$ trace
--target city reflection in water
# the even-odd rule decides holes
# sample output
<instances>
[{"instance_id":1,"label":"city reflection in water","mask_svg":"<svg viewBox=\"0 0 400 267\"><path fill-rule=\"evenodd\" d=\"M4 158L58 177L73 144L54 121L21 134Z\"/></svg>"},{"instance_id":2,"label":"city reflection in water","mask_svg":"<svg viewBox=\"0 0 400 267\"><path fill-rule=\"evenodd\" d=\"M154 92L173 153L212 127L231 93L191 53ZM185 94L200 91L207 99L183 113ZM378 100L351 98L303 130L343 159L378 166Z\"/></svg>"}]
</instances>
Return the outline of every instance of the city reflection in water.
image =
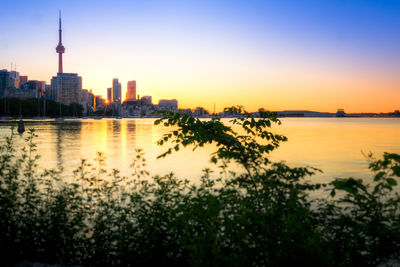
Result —
<instances>
[{"instance_id":1,"label":"city reflection in water","mask_svg":"<svg viewBox=\"0 0 400 267\"><path fill-rule=\"evenodd\" d=\"M120 170L123 175L129 175L131 171L130 167L135 155L135 148L140 148L144 150L147 161L147 169L152 174L166 174L174 171L178 177L194 181L198 181L204 167L213 167L209 162L210 154L215 150L214 146L197 149L193 153L192 148L184 149L165 158L156 160L156 156L167 150L167 146L160 147L155 144L168 129L161 126L153 126L154 119L112 119L88 120L73 120L58 124L37 124L25 126L36 128L38 149L40 156L39 167L64 169L63 176L67 180L72 179L72 172L79 166L81 159L87 159L93 162L98 152L104 152L108 169L116 168ZM281 145L279 149L271 154L272 160L278 161L283 160L293 166L313 166L322 169L324 173L316 175L314 180L325 182L333 177L353 176L358 177L370 177L367 167L368 163L362 153L374 152L377 156L384 151L400 153L400 119L348 118L291 118L282 120L282 125L273 127L273 131L281 133L287 136L289 141ZM9 126L0 125L0 138L9 133ZM17 145L22 146L24 135L17 138Z\"/></svg>"}]
</instances>

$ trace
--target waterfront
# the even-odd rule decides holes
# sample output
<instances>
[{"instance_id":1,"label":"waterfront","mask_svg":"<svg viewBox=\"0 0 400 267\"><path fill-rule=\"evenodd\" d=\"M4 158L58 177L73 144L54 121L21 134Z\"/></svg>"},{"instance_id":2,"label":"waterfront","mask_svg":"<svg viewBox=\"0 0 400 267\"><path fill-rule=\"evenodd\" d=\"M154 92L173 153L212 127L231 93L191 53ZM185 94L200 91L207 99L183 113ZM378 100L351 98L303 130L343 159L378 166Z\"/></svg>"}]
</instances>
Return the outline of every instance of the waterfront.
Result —
<instances>
[{"instance_id":1,"label":"waterfront","mask_svg":"<svg viewBox=\"0 0 400 267\"><path fill-rule=\"evenodd\" d=\"M155 158L168 148L165 145L161 147L156 145L156 141L170 129L160 126L153 126L154 119L104 119L100 120L82 119L79 120L66 120L63 124L48 123L37 123L25 126L28 128L32 127L36 130L38 149L40 156L39 165L48 168L63 168L65 177L71 177L72 171L77 168L82 158L93 160L96 156L96 151L104 152L107 158L107 167L119 169L125 176L131 172L130 166L135 154L135 148L140 148L144 150L148 165L147 169L152 174L166 174L172 171L180 178L186 178L193 181L197 181L201 175L203 168L214 166L209 163L209 159L214 147L210 146L193 151L190 147L162 159ZM400 153L400 119L392 118L283 118L282 125L273 127L273 131L286 135L290 139L270 155L273 161L285 160L290 166L311 166L319 168L325 172L315 175L313 181L326 182L335 177L370 177L371 175L367 168L368 163L363 153L373 152L376 156L380 156L382 152L391 152ZM10 127L6 125L0 125L0 134L3 143L4 138L10 131ZM16 138L17 144L21 146L26 133ZM224 119L225 123L230 120Z\"/></svg>"}]
</instances>

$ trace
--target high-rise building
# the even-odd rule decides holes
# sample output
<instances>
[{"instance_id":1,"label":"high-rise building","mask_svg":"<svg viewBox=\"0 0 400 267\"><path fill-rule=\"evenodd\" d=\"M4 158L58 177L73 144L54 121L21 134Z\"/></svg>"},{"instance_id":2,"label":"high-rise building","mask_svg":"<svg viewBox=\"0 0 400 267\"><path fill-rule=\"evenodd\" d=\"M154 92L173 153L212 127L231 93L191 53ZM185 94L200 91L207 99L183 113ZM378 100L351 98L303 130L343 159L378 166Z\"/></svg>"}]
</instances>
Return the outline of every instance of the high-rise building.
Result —
<instances>
[{"instance_id":1,"label":"high-rise building","mask_svg":"<svg viewBox=\"0 0 400 267\"><path fill-rule=\"evenodd\" d=\"M46 83L45 81L39 81L40 85L40 96L41 98L45 97L45 93Z\"/></svg>"},{"instance_id":2,"label":"high-rise building","mask_svg":"<svg viewBox=\"0 0 400 267\"><path fill-rule=\"evenodd\" d=\"M112 88L107 88L107 102L110 103L112 102Z\"/></svg>"},{"instance_id":3,"label":"high-rise building","mask_svg":"<svg viewBox=\"0 0 400 267\"><path fill-rule=\"evenodd\" d=\"M19 72L15 71L11 71L9 72L10 74L10 87L15 88L19 88L20 82L20 76Z\"/></svg>"},{"instance_id":4,"label":"high-rise building","mask_svg":"<svg viewBox=\"0 0 400 267\"><path fill-rule=\"evenodd\" d=\"M81 94L80 103L83 107L84 109L84 113L89 114L92 109L94 105L94 95L93 95L91 90L82 89Z\"/></svg>"},{"instance_id":5,"label":"high-rise building","mask_svg":"<svg viewBox=\"0 0 400 267\"><path fill-rule=\"evenodd\" d=\"M51 85L46 84L45 87L45 97L46 99L55 100L52 98L52 94Z\"/></svg>"},{"instance_id":6,"label":"high-rise building","mask_svg":"<svg viewBox=\"0 0 400 267\"><path fill-rule=\"evenodd\" d=\"M9 88L10 86L10 74L5 68L4 70L0 70L0 97L3 97L5 89Z\"/></svg>"},{"instance_id":7,"label":"high-rise building","mask_svg":"<svg viewBox=\"0 0 400 267\"><path fill-rule=\"evenodd\" d=\"M132 81L128 81L127 86L126 100L128 101L132 100L136 100L136 81L134 80Z\"/></svg>"},{"instance_id":8,"label":"high-rise building","mask_svg":"<svg viewBox=\"0 0 400 267\"><path fill-rule=\"evenodd\" d=\"M0 70L0 97L4 96L5 97L6 97L5 93L7 89L8 94L7 97L11 97L8 95L12 95L16 88L19 88L20 84L20 76L19 72L15 71L8 71L6 69Z\"/></svg>"},{"instance_id":9,"label":"high-rise building","mask_svg":"<svg viewBox=\"0 0 400 267\"><path fill-rule=\"evenodd\" d=\"M20 76L20 84L25 83L28 81L28 76Z\"/></svg>"},{"instance_id":10,"label":"high-rise building","mask_svg":"<svg viewBox=\"0 0 400 267\"><path fill-rule=\"evenodd\" d=\"M61 12L60 10L59 17L59 42L56 48L56 52L60 55L59 56L58 73L63 73L63 68L62 55L65 51L65 49L63 45L62 44L62 37L61 20Z\"/></svg>"},{"instance_id":11,"label":"high-rise building","mask_svg":"<svg viewBox=\"0 0 400 267\"><path fill-rule=\"evenodd\" d=\"M95 99L94 95L92 91L92 89L90 89L88 93L88 102L91 107L94 107L95 103L95 102L94 98Z\"/></svg>"},{"instance_id":12,"label":"high-rise building","mask_svg":"<svg viewBox=\"0 0 400 267\"><path fill-rule=\"evenodd\" d=\"M164 99L160 99L162 100L159 100L158 106L160 110L177 110L178 108L178 101L175 99L168 100Z\"/></svg>"},{"instance_id":13,"label":"high-rise building","mask_svg":"<svg viewBox=\"0 0 400 267\"><path fill-rule=\"evenodd\" d=\"M104 100L102 96L95 96L95 110L100 110L104 109L106 103L105 102L105 98Z\"/></svg>"},{"instance_id":14,"label":"high-rise building","mask_svg":"<svg viewBox=\"0 0 400 267\"><path fill-rule=\"evenodd\" d=\"M25 83L22 88L19 88L19 79L20 77L18 72L14 71L0 70L0 92L3 97L12 98L32 98L36 97L36 89L40 87L37 81L29 85Z\"/></svg>"},{"instance_id":15,"label":"high-rise building","mask_svg":"<svg viewBox=\"0 0 400 267\"><path fill-rule=\"evenodd\" d=\"M58 73L57 76L53 76L51 83L51 87L52 93L55 97L53 98L58 102L68 105L72 103L80 103L80 99L82 87L82 78L78 74L72 73Z\"/></svg>"},{"instance_id":16,"label":"high-rise building","mask_svg":"<svg viewBox=\"0 0 400 267\"><path fill-rule=\"evenodd\" d=\"M21 85L20 89L33 91L32 92L33 96L37 98L41 98L43 96L45 88L45 83L40 81L34 80L30 80L25 83L21 84Z\"/></svg>"},{"instance_id":17,"label":"high-rise building","mask_svg":"<svg viewBox=\"0 0 400 267\"><path fill-rule=\"evenodd\" d=\"M152 96L142 96L144 97L140 97L142 98L140 99L143 104L148 105L152 105Z\"/></svg>"},{"instance_id":18,"label":"high-rise building","mask_svg":"<svg viewBox=\"0 0 400 267\"><path fill-rule=\"evenodd\" d=\"M112 91L112 98L113 102L117 102L120 103L121 101L121 83L119 83L118 78L114 78L113 80Z\"/></svg>"}]
</instances>

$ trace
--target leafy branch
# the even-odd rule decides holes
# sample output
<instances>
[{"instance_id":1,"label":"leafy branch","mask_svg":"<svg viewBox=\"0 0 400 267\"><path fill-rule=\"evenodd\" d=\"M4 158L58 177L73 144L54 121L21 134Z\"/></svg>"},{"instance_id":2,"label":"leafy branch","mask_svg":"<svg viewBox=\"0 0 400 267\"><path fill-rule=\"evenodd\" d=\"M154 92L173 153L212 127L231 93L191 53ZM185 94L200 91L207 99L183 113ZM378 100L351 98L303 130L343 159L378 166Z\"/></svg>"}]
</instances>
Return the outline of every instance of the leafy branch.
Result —
<instances>
[{"instance_id":1,"label":"leafy branch","mask_svg":"<svg viewBox=\"0 0 400 267\"><path fill-rule=\"evenodd\" d=\"M220 160L233 160L245 168L248 174L253 175L270 162L267 156L270 152L277 148L281 142L287 141L286 137L282 135L272 133L269 129L273 123L279 125L281 122L277 118L275 113L262 110L259 110L259 118L255 118L241 106L225 108L226 112L234 113L238 116L228 122L233 126L228 126L222 122L220 117L202 120L187 115L169 111L160 111L163 117L155 121L155 125L162 124L167 127L174 127L174 129L164 135L157 143L159 145L169 142L173 144L167 151L157 157L164 157L170 154L174 151L179 151L181 147L192 146L194 151L197 147L202 147L206 144L215 144L218 150L212 153L211 162L216 163ZM235 131L234 126L240 126L240 131Z\"/></svg>"}]
</instances>

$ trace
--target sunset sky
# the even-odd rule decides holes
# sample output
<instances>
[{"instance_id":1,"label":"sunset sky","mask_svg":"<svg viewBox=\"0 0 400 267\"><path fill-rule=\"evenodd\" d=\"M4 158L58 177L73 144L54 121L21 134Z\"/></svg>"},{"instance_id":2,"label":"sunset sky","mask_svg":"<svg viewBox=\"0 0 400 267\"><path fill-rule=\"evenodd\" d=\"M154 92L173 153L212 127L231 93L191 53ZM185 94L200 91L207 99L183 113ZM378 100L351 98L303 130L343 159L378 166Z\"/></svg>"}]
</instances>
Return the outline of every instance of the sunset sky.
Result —
<instances>
[{"instance_id":1,"label":"sunset sky","mask_svg":"<svg viewBox=\"0 0 400 267\"><path fill-rule=\"evenodd\" d=\"M344 108L346 112L388 112L400 108L400 0L333 0L217 1L165 1L83 1L79 0L57 1L38 1L6 0L1 2L0 29L0 69L10 69L11 62L16 63L18 72L32 79L49 81L57 71L58 11L62 9L64 57L64 72L78 73L82 77L84 89L93 89L95 94L106 95L106 88L111 86L113 78L119 78L125 95L127 81L136 79L138 95L152 95L155 103L160 99L176 98L181 108L203 106L212 111L215 102L218 112L225 106L241 104L251 111L261 107L274 110L301 109L334 112L339 108Z\"/></svg>"}]
</instances>

